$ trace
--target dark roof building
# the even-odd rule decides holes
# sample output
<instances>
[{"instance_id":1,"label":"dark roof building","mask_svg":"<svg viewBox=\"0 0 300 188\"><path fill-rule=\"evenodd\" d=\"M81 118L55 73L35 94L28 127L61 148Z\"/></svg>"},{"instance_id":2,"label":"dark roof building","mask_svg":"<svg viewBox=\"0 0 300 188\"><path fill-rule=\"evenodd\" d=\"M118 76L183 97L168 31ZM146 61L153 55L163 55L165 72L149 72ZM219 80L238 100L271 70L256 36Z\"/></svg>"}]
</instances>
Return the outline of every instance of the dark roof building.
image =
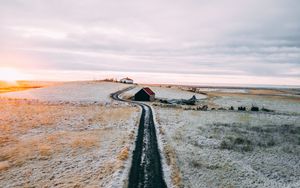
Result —
<instances>
[{"instance_id":1,"label":"dark roof building","mask_svg":"<svg viewBox=\"0 0 300 188\"><path fill-rule=\"evenodd\" d=\"M155 94L150 88L146 87L144 88L143 88L135 94L134 99L134 100L139 101L154 101L155 99Z\"/></svg>"}]
</instances>

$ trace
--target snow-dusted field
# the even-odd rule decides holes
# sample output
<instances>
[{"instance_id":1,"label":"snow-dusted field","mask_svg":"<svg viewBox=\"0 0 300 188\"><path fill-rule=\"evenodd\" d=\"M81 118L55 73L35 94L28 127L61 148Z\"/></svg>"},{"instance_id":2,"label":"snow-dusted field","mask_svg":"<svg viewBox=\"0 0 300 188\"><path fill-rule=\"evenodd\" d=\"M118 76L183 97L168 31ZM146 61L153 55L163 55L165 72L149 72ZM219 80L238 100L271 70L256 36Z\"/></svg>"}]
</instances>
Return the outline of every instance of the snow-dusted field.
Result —
<instances>
[{"instance_id":1,"label":"snow-dusted field","mask_svg":"<svg viewBox=\"0 0 300 188\"><path fill-rule=\"evenodd\" d=\"M126 184L139 116L139 109L126 103L112 102L109 94L132 85L107 82L89 82L72 82L36 89L0 94L0 187L122 187ZM166 87L150 86L158 99L187 99L195 95L201 101L198 105L206 104L210 107L230 107L247 106L248 108L254 105L274 110L275 112L246 112L219 110L209 111L195 111L178 105L174 107L154 107L155 118L158 123L159 140L166 164L165 166L172 184L176 187L283 187L300 187L300 103L297 95L289 96L282 96L278 91L229 91L209 90L207 96L183 90L178 87ZM123 97L127 98L133 96L142 86L136 88L125 93Z\"/></svg>"},{"instance_id":2,"label":"snow-dusted field","mask_svg":"<svg viewBox=\"0 0 300 188\"><path fill-rule=\"evenodd\" d=\"M229 108L231 106L235 107L235 109L239 106L245 106L249 108L251 108L252 105L257 106L261 108L264 107L279 112L286 113L284 112L292 113L296 113L300 114L300 100L297 101L295 100L280 99L272 97L257 96L253 95L255 96L227 96L219 97L212 101L215 103L215 104L225 108Z\"/></svg>"},{"instance_id":3,"label":"snow-dusted field","mask_svg":"<svg viewBox=\"0 0 300 188\"><path fill-rule=\"evenodd\" d=\"M270 187L300 187L300 116L280 115L269 114L208 111L184 111L180 109L175 109L161 108L155 107L157 119L164 134L165 145L169 147L169 152L174 149L176 164L181 171L182 183L185 187Z\"/></svg>"},{"instance_id":4,"label":"snow-dusted field","mask_svg":"<svg viewBox=\"0 0 300 188\"><path fill-rule=\"evenodd\" d=\"M126 183L131 160L131 154L133 149L139 115L139 109L127 104L111 103L110 94L129 85L106 82L70 82L58 85L36 89L1 94L0 101L0 187L121 187Z\"/></svg>"},{"instance_id":5,"label":"snow-dusted field","mask_svg":"<svg viewBox=\"0 0 300 188\"><path fill-rule=\"evenodd\" d=\"M155 97L159 99L188 99L195 95L197 99L202 99L206 98L206 96L201 94L185 91L177 88L170 88L162 86L163 87L153 86L137 86L137 87L123 94L124 97L129 97L134 96L135 93L139 91L142 87L148 87L155 92Z\"/></svg>"},{"instance_id":6,"label":"snow-dusted field","mask_svg":"<svg viewBox=\"0 0 300 188\"><path fill-rule=\"evenodd\" d=\"M248 89L234 89L218 88L197 88L197 91L202 92L216 92L231 93L247 93L249 92Z\"/></svg>"},{"instance_id":7,"label":"snow-dusted field","mask_svg":"<svg viewBox=\"0 0 300 188\"><path fill-rule=\"evenodd\" d=\"M97 104L82 105L66 104L48 104L27 100L11 100L1 99L0 114L0 187L101 187L121 187L127 179L128 170L136 131L139 114L139 110L135 107L127 106L104 106Z\"/></svg>"},{"instance_id":8,"label":"snow-dusted field","mask_svg":"<svg viewBox=\"0 0 300 188\"><path fill-rule=\"evenodd\" d=\"M86 102L93 103L91 102L103 103L107 103L111 101L110 94L124 88L129 87L129 85L117 83L107 82L95 82L92 81L88 82L69 82L62 84L41 88L26 90L24 91L1 94L0 97L4 97L20 99L35 99L41 101L62 102L60 101L75 102Z\"/></svg>"},{"instance_id":9,"label":"snow-dusted field","mask_svg":"<svg viewBox=\"0 0 300 188\"><path fill-rule=\"evenodd\" d=\"M255 105L275 110L275 112L270 113L262 112L216 111L202 111L184 110L180 108L155 107L156 116L164 146L164 155L168 160L172 170L172 179L179 179L184 187L279 187L300 187L300 105L299 98L292 97L290 98L284 97L245 95L233 95L221 95L208 99L218 106L227 108L231 106L235 107L242 105L249 107Z\"/></svg>"}]
</instances>

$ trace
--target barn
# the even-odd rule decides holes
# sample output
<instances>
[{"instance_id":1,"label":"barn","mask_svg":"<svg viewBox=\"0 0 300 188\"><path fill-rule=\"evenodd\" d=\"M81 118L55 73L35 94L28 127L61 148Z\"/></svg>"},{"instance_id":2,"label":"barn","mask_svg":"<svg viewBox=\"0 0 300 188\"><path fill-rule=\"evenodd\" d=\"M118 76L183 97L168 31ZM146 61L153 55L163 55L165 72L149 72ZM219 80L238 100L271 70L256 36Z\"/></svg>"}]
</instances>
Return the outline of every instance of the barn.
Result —
<instances>
[{"instance_id":1,"label":"barn","mask_svg":"<svg viewBox=\"0 0 300 188\"><path fill-rule=\"evenodd\" d=\"M120 80L121 83L133 84L133 80L127 77Z\"/></svg>"},{"instance_id":2,"label":"barn","mask_svg":"<svg viewBox=\"0 0 300 188\"><path fill-rule=\"evenodd\" d=\"M155 99L155 94L150 88L146 87L143 88L136 93L134 97L134 100L139 101L154 101Z\"/></svg>"}]
</instances>

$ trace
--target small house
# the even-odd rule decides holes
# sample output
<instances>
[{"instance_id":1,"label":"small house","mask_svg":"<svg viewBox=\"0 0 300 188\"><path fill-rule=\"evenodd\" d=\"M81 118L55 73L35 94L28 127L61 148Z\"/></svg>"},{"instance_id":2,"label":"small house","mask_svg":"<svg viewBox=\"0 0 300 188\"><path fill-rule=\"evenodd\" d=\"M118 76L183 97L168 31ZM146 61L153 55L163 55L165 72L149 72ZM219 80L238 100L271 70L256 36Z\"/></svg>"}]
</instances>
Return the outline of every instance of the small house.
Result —
<instances>
[{"instance_id":1,"label":"small house","mask_svg":"<svg viewBox=\"0 0 300 188\"><path fill-rule=\"evenodd\" d=\"M120 83L133 84L133 80L127 77L122 79L121 78Z\"/></svg>"},{"instance_id":2,"label":"small house","mask_svg":"<svg viewBox=\"0 0 300 188\"><path fill-rule=\"evenodd\" d=\"M154 101L155 99L155 94L150 88L146 87L143 88L136 93L134 97L134 100L139 101Z\"/></svg>"}]
</instances>

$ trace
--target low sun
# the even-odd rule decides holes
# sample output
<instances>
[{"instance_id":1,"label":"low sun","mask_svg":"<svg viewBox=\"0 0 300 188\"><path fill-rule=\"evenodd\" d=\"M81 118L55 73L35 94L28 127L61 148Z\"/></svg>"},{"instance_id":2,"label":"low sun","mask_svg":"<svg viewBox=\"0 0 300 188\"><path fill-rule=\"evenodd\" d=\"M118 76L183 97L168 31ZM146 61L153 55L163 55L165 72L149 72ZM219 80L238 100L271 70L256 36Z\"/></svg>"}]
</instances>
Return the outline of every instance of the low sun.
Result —
<instances>
[{"instance_id":1,"label":"low sun","mask_svg":"<svg viewBox=\"0 0 300 188\"><path fill-rule=\"evenodd\" d=\"M11 83L18 81L16 80L20 80L23 79L23 75L17 70L12 68L0 68L0 80L2 81L9 82L13 82Z\"/></svg>"}]
</instances>

